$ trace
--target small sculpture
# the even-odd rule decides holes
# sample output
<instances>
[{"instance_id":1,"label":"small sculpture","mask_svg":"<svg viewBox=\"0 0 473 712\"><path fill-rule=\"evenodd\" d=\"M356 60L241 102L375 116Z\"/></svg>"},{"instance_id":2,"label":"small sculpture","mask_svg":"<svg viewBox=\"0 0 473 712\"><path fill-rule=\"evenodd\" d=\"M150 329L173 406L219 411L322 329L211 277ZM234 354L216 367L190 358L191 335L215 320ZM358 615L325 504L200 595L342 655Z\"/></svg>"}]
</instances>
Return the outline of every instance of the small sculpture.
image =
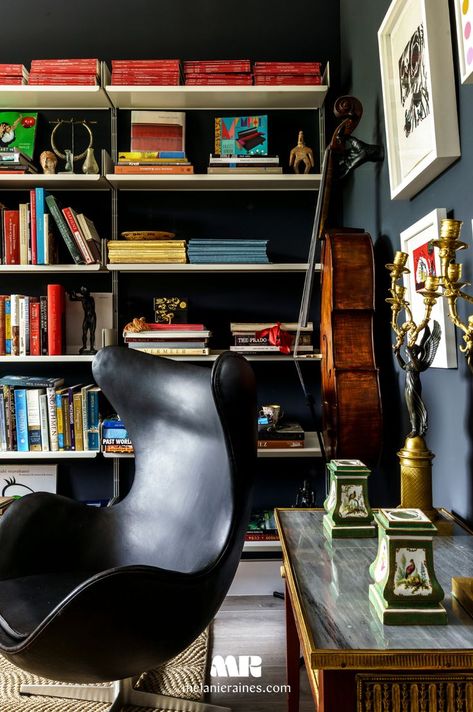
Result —
<instances>
[{"instance_id":1,"label":"small sculpture","mask_svg":"<svg viewBox=\"0 0 473 712\"><path fill-rule=\"evenodd\" d=\"M73 163L74 159L72 151L69 149L65 149L65 162L64 171L62 172L68 173L72 173L74 172L73 167Z\"/></svg>"},{"instance_id":2,"label":"small sculpture","mask_svg":"<svg viewBox=\"0 0 473 712\"><path fill-rule=\"evenodd\" d=\"M308 479L304 480L303 486L299 489L297 494L296 499L295 507L300 508L310 508L315 507L315 495L310 485L310 481Z\"/></svg>"},{"instance_id":3,"label":"small sculpture","mask_svg":"<svg viewBox=\"0 0 473 712\"><path fill-rule=\"evenodd\" d=\"M300 173L299 166L303 162L305 166L304 173L308 173L315 165L313 153L312 149L305 145L303 131L299 131L297 146L290 151L289 160L289 167L293 166L294 172L296 173Z\"/></svg>"},{"instance_id":4,"label":"small sculpture","mask_svg":"<svg viewBox=\"0 0 473 712\"><path fill-rule=\"evenodd\" d=\"M94 150L92 147L88 147L85 160L82 166L82 172L85 174L98 174L100 169L94 155Z\"/></svg>"},{"instance_id":5,"label":"small sculpture","mask_svg":"<svg viewBox=\"0 0 473 712\"><path fill-rule=\"evenodd\" d=\"M71 301L78 301L82 302L84 317L82 325L82 347L79 351L79 354L94 354L98 351L94 348L95 342L95 332L97 319L95 309L95 301L87 287L82 286L78 292L73 291L69 291L68 294ZM89 338L90 346L87 350L87 336L89 332Z\"/></svg>"},{"instance_id":6,"label":"small sculpture","mask_svg":"<svg viewBox=\"0 0 473 712\"><path fill-rule=\"evenodd\" d=\"M56 174L57 158L53 152L48 150L45 150L40 154L39 161L44 174Z\"/></svg>"}]
</instances>

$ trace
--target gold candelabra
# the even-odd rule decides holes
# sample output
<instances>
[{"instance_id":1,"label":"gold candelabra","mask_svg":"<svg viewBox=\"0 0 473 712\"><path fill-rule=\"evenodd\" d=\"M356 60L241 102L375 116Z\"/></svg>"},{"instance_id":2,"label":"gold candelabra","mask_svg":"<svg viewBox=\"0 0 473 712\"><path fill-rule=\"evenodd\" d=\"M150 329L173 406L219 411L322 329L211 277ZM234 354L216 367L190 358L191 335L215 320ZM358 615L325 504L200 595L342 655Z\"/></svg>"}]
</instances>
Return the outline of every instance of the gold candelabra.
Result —
<instances>
[{"instance_id":1,"label":"gold candelabra","mask_svg":"<svg viewBox=\"0 0 473 712\"><path fill-rule=\"evenodd\" d=\"M400 282L405 274L411 271L405 266L409 257L406 253L399 251L395 253L394 262L386 265L391 277L390 297L386 301L391 304L391 326L396 336L393 349L399 364L406 374L405 391L405 398L412 430L406 438L404 446L398 453L401 468L401 508L419 508L432 518L435 514L432 501L432 465L433 453L427 448L424 438L428 425L427 411L421 397L421 389L420 373L426 370L431 365L438 347L441 335L439 323L434 320L432 331L429 326L433 306L441 296L440 289L440 277L428 276L421 292L425 309L423 318L417 325L414 321L410 304L405 298L406 289Z\"/></svg>"},{"instance_id":2,"label":"gold candelabra","mask_svg":"<svg viewBox=\"0 0 473 712\"><path fill-rule=\"evenodd\" d=\"M456 262L456 252L467 248L467 244L459 240L463 221L451 219L442 219L441 224L440 235L438 239L433 241L433 245L438 248L441 266L441 274L439 280L439 285L443 291L443 296L447 301L450 320L463 332L464 345L460 345L460 349L465 355L469 368L473 373L473 316L469 316L467 322L462 321L457 311L457 301L461 299L473 304L473 297L462 290L470 283L462 281L462 264Z\"/></svg>"}]
</instances>

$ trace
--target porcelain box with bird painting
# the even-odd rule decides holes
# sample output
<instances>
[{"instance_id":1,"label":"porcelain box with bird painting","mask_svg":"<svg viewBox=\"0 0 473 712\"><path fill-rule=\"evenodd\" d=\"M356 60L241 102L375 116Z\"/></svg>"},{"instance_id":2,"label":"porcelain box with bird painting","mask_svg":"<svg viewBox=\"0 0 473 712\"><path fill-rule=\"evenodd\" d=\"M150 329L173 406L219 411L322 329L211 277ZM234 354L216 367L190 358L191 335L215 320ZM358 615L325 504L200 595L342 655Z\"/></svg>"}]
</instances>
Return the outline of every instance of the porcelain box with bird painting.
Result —
<instances>
[{"instance_id":1,"label":"porcelain box with bird painting","mask_svg":"<svg viewBox=\"0 0 473 712\"><path fill-rule=\"evenodd\" d=\"M369 599L382 623L395 625L442 624L447 623L447 613L441 602L445 595L435 575L433 556L433 538L437 531L436 527L420 509L398 509L381 509L374 515L378 528L378 549L376 558L370 567L370 574L374 581L369 587Z\"/></svg>"},{"instance_id":2,"label":"porcelain box with bird painting","mask_svg":"<svg viewBox=\"0 0 473 712\"><path fill-rule=\"evenodd\" d=\"M373 515L368 501L367 482L370 471L360 460L352 459L333 459L326 465L330 479L329 492L328 496L324 503L326 513L323 518L324 531L328 539L340 538L374 537L376 533L376 527L373 523Z\"/></svg>"}]
</instances>

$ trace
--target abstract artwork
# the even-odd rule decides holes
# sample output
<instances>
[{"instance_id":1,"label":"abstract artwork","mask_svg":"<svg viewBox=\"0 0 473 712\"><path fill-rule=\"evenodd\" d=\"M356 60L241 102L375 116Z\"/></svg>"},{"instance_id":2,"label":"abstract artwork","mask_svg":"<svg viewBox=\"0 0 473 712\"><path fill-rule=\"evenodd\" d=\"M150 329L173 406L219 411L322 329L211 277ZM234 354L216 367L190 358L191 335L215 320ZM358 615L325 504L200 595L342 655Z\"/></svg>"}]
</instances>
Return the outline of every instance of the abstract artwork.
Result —
<instances>
[{"instance_id":1,"label":"abstract artwork","mask_svg":"<svg viewBox=\"0 0 473 712\"><path fill-rule=\"evenodd\" d=\"M456 17L456 21L458 45L459 62L461 81L463 83L473 83L473 0L454 0Z\"/></svg>"}]
</instances>

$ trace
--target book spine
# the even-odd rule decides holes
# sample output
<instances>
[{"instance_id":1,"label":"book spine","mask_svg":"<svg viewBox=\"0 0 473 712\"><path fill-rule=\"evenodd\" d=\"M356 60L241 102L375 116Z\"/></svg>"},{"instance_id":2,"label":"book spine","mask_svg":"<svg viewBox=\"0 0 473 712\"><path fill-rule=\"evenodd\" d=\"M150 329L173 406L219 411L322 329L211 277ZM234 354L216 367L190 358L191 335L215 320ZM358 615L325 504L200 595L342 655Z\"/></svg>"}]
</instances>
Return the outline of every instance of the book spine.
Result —
<instances>
[{"instance_id":1,"label":"book spine","mask_svg":"<svg viewBox=\"0 0 473 712\"><path fill-rule=\"evenodd\" d=\"M83 435L82 412L82 393L73 393L73 426L75 442L75 450L84 451Z\"/></svg>"},{"instance_id":2,"label":"book spine","mask_svg":"<svg viewBox=\"0 0 473 712\"><path fill-rule=\"evenodd\" d=\"M5 264L10 265L16 265L20 264L20 251L19 228L19 210L4 210L3 214L4 220L4 231L5 253Z\"/></svg>"},{"instance_id":3,"label":"book spine","mask_svg":"<svg viewBox=\"0 0 473 712\"><path fill-rule=\"evenodd\" d=\"M37 264L41 265L45 265L45 252L44 229L45 196L44 188L35 188L36 196L36 228L37 250Z\"/></svg>"},{"instance_id":4,"label":"book spine","mask_svg":"<svg viewBox=\"0 0 473 712\"><path fill-rule=\"evenodd\" d=\"M149 348L140 348L140 352L155 355L181 356L190 355L210 355L210 350L208 347L206 348Z\"/></svg>"},{"instance_id":5,"label":"book spine","mask_svg":"<svg viewBox=\"0 0 473 712\"><path fill-rule=\"evenodd\" d=\"M48 334L48 355L59 355L63 353L64 324L64 286L56 284L49 284L47 287L47 312Z\"/></svg>"},{"instance_id":6,"label":"book spine","mask_svg":"<svg viewBox=\"0 0 473 712\"><path fill-rule=\"evenodd\" d=\"M85 264L91 264L95 261L88 248L87 243L78 226L71 208L63 208L62 212L73 236L76 242L78 248L84 260Z\"/></svg>"},{"instance_id":7,"label":"book spine","mask_svg":"<svg viewBox=\"0 0 473 712\"><path fill-rule=\"evenodd\" d=\"M0 295L0 355L6 355L6 327L5 304L7 299L6 295Z\"/></svg>"},{"instance_id":8,"label":"book spine","mask_svg":"<svg viewBox=\"0 0 473 712\"><path fill-rule=\"evenodd\" d=\"M61 393L61 405L63 426L64 438L64 450L68 451L72 451L71 432L70 412L69 405L69 393Z\"/></svg>"},{"instance_id":9,"label":"book spine","mask_svg":"<svg viewBox=\"0 0 473 712\"><path fill-rule=\"evenodd\" d=\"M26 306L27 298L21 295L19 299L18 334L19 332L19 356L27 356L26 345Z\"/></svg>"},{"instance_id":10,"label":"book spine","mask_svg":"<svg viewBox=\"0 0 473 712\"><path fill-rule=\"evenodd\" d=\"M44 243L45 259L45 264L51 264L51 255L50 232L50 227L49 222L50 215L46 212L44 213L43 224Z\"/></svg>"},{"instance_id":11,"label":"book spine","mask_svg":"<svg viewBox=\"0 0 473 712\"><path fill-rule=\"evenodd\" d=\"M30 337L29 341L30 345L30 355L38 356L41 355L40 311L40 303L38 299L34 301L31 301L30 308Z\"/></svg>"},{"instance_id":12,"label":"book spine","mask_svg":"<svg viewBox=\"0 0 473 712\"><path fill-rule=\"evenodd\" d=\"M92 390L87 391L87 414L88 426L87 437L88 445L87 449L93 451L100 451L100 426L99 403L99 390Z\"/></svg>"},{"instance_id":13,"label":"book spine","mask_svg":"<svg viewBox=\"0 0 473 712\"><path fill-rule=\"evenodd\" d=\"M83 387L81 391L82 397L81 401L82 411L82 441L84 450L88 450L88 436L87 436L89 424L88 423L87 393L90 387Z\"/></svg>"},{"instance_id":14,"label":"book spine","mask_svg":"<svg viewBox=\"0 0 473 712\"><path fill-rule=\"evenodd\" d=\"M28 265L28 255L29 233L29 206L27 203L19 204L19 242L20 260L20 264L24 265Z\"/></svg>"},{"instance_id":15,"label":"book spine","mask_svg":"<svg viewBox=\"0 0 473 712\"><path fill-rule=\"evenodd\" d=\"M6 421L6 417L3 388L0 392L0 451L5 452L7 449L7 442Z\"/></svg>"},{"instance_id":16,"label":"book spine","mask_svg":"<svg viewBox=\"0 0 473 712\"><path fill-rule=\"evenodd\" d=\"M28 419L27 414L26 389L14 389L14 397L16 421L16 430L17 448L19 452L29 452L28 437Z\"/></svg>"},{"instance_id":17,"label":"book spine","mask_svg":"<svg viewBox=\"0 0 473 712\"><path fill-rule=\"evenodd\" d=\"M257 443L258 448L263 449L299 449L304 448L305 445L304 440L295 440L290 439L286 440L258 440Z\"/></svg>"},{"instance_id":18,"label":"book spine","mask_svg":"<svg viewBox=\"0 0 473 712\"><path fill-rule=\"evenodd\" d=\"M132 166L122 164L114 166L114 171L115 174L163 174L194 174L194 167L190 165L176 165L178 166L170 165L140 165Z\"/></svg>"},{"instance_id":19,"label":"book spine","mask_svg":"<svg viewBox=\"0 0 473 712\"><path fill-rule=\"evenodd\" d=\"M11 297L7 296L5 300L5 353L10 354L12 353L11 349L12 345L11 330Z\"/></svg>"},{"instance_id":20,"label":"book spine","mask_svg":"<svg viewBox=\"0 0 473 712\"><path fill-rule=\"evenodd\" d=\"M31 254L31 264L38 264L37 259L37 242L36 219L36 192L33 188L30 192L30 232Z\"/></svg>"},{"instance_id":21,"label":"book spine","mask_svg":"<svg viewBox=\"0 0 473 712\"><path fill-rule=\"evenodd\" d=\"M50 451L49 433L48 418L48 396L45 394L41 394L39 397L40 423L41 435L41 447L42 451Z\"/></svg>"},{"instance_id":22,"label":"book spine","mask_svg":"<svg viewBox=\"0 0 473 712\"><path fill-rule=\"evenodd\" d=\"M28 426L28 435L29 451L41 451L41 429L40 408L39 397L41 392L37 389L26 389L27 420Z\"/></svg>"},{"instance_id":23,"label":"book spine","mask_svg":"<svg viewBox=\"0 0 473 712\"><path fill-rule=\"evenodd\" d=\"M49 432L50 448L54 452L59 450L58 437L57 415L56 404L56 392L53 387L46 388L47 406L48 428Z\"/></svg>"},{"instance_id":24,"label":"book spine","mask_svg":"<svg viewBox=\"0 0 473 712\"><path fill-rule=\"evenodd\" d=\"M16 417L15 401L13 388L4 385L3 389L5 408L7 435L7 448L10 452L16 450L17 446Z\"/></svg>"},{"instance_id":25,"label":"book spine","mask_svg":"<svg viewBox=\"0 0 473 712\"><path fill-rule=\"evenodd\" d=\"M47 296L40 296L40 337L41 355L48 355L48 300Z\"/></svg>"},{"instance_id":26,"label":"book spine","mask_svg":"<svg viewBox=\"0 0 473 712\"><path fill-rule=\"evenodd\" d=\"M221 154L222 148L222 121L220 117L215 117L214 126L214 154Z\"/></svg>"},{"instance_id":27,"label":"book spine","mask_svg":"<svg viewBox=\"0 0 473 712\"><path fill-rule=\"evenodd\" d=\"M46 202L51 213L55 221L59 231L64 240L65 243L73 260L77 264L83 264L84 261L79 251L69 230L67 223L53 196L46 196Z\"/></svg>"},{"instance_id":28,"label":"book spine","mask_svg":"<svg viewBox=\"0 0 473 712\"><path fill-rule=\"evenodd\" d=\"M56 419L57 430L58 446L58 451L63 451L65 448L64 425L63 413L62 408L62 395L58 391L55 395Z\"/></svg>"},{"instance_id":29,"label":"book spine","mask_svg":"<svg viewBox=\"0 0 473 712\"><path fill-rule=\"evenodd\" d=\"M20 353L19 348L19 313L20 295L16 294L12 294L10 297L11 305L11 354L14 356L19 356Z\"/></svg>"}]
</instances>

